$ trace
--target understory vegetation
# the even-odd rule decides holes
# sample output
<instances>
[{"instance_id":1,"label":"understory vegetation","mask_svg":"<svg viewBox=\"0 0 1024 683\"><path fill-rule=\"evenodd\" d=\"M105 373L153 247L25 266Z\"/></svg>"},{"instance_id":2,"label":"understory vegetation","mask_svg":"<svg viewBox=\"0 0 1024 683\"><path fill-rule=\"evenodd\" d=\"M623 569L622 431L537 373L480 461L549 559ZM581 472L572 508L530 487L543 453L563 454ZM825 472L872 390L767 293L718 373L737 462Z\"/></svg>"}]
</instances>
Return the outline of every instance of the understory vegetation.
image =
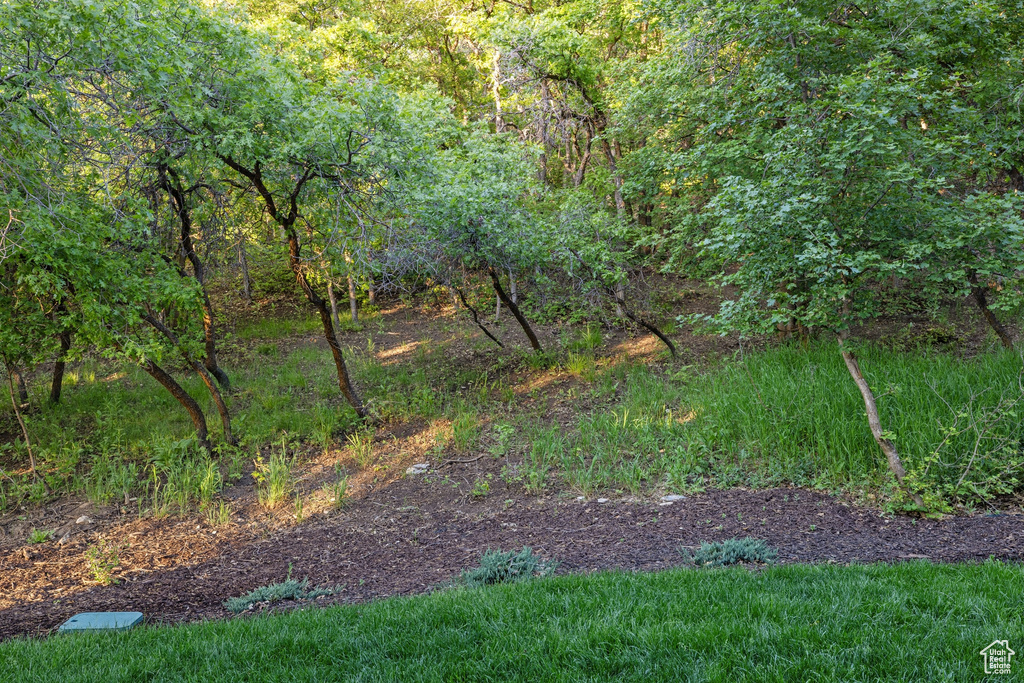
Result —
<instances>
[{"instance_id":1,"label":"understory vegetation","mask_svg":"<svg viewBox=\"0 0 1024 683\"><path fill-rule=\"evenodd\" d=\"M980 650L995 639L1019 642L1024 634L1020 601L1024 583L1019 567L992 562L954 567L919 562L888 566L783 566L752 572L744 569L676 570L653 574L629 573L558 577L482 588L450 590L422 597L397 598L365 605L294 611L286 614L168 627L144 627L123 633L86 634L0 643L0 671L16 671L33 682L172 680L249 680L346 678L376 680L649 680L652 671L669 672L677 680L968 680L982 676Z\"/></svg>"},{"instance_id":2,"label":"understory vegetation","mask_svg":"<svg viewBox=\"0 0 1024 683\"><path fill-rule=\"evenodd\" d=\"M444 357L463 338L419 344L409 359L384 365L368 348L351 350L353 375L373 409L392 424L411 421L450 426L436 444L438 454L483 452L507 460L503 476L531 493L565 489L587 495L613 490L643 496L659 491L694 492L709 487L794 485L856 492L897 508L908 503L888 480L885 462L877 456L856 388L844 379L842 361L827 344L789 345L740 353L704 367L633 361L579 341L595 332L589 327L565 338L563 352L535 370L518 355L499 356L495 367L467 367L453 374ZM374 458L370 433L359 429L355 415L331 396L332 372L314 345L277 344L294 338L269 338L276 353L254 354L248 363L230 367L237 389L229 396L239 445L208 454L197 447L187 417L174 410L174 398L154 390L142 372L129 366L118 372L98 361L86 361L69 372L64 402L50 407L32 391L40 409L25 416L36 441L35 455L52 493L79 493L100 504L132 501L133 508L160 513L216 510L216 494L225 485L253 472L262 503L272 508L289 497L292 473L309 447L348 458L358 468L388 466ZM907 463L908 478L936 512L975 506L1018 490L1024 472L1020 352L1001 349L966 359L938 350L899 351L867 345L860 351L866 376L884 391L879 400L881 413ZM6 471L0 481L0 507L45 500L46 492L27 475ZM543 396L573 408L569 422L551 420ZM18 459L22 442L8 443L6 453ZM198 379L183 384L198 391Z\"/></svg>"},{"instance_id":3,"label":"understory vegetation","mask_svg":"<svg viewBox=\"0 0 1024 683\"><path fill-rule=\"evenodd\" d=\"M434 437L430 458L484 451L504 461L503 477L529 493L630 494L786 484L853 491L894 511L939 514L1020 500L1024 459L1022 359L1017 339L1024 305L1024 139L1019 135L1024 88L1024 12L1007 1L876 0L864 6L805 0L708 4L700 0L518 3L262 0L11 0L0 5L0 366L6 397L0 419L0 511L72 494L160 515L201 513L214 522L231 514L218 492L239 481L252 484L264 509L304 511L301 469L314 451L336 462L331 495L339 508L351 493L349 475L368 472L379 482L394 465L378 444L400 426L425 425ZM440 318L422 340L404 335L403 322L426 311ZM646 355L621 349L624 337L651 339ZM491 483L480 481L472 496L486 497Z\"/></svg>"}]
</instances>

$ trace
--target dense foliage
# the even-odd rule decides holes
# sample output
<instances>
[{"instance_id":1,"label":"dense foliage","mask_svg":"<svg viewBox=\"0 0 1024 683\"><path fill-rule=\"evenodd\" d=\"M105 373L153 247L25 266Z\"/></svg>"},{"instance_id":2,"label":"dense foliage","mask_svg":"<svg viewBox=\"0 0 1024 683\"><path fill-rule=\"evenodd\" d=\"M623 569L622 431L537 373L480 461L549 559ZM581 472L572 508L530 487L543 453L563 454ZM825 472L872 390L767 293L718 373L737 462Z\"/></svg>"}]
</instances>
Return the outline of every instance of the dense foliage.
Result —
<instances>
[{"instance_id":1,"label":"dense foliage","mask_svg":"<svg viewBox=\"0 0 1024 683\"><path fill-rule=\"evenodd\" d=\"M200 447L213 449L202 407L163 366L170 356L200 376L221 417L225 446L236 444L222 391L232 382L217 360L218 333L207 287L208 268L237 262L248 297L251 254L287 263L289 277L316 314L331 352L338 387L358 420L378 420L353 382L339 342L335 286L346 282L354 316L358 300L425 286L445 288L490 336L470 302L488 285L511 311L536 351L543 350L527 315L516 291L546 302L566 290L657 334L675 354L671 340L644 315L644 292L630 291L631 273L656 269L731 286L719 312L694 320L723 333L814 335L834 340L861 394L873 434L908 501L923 506L927 485L904 466L858 362L857 336L898 296L920 311L969 296L1002 344L1013 345L1010 319L1020 311L1024 265L1024 145L1019 134L1024 86L1024 8L1008 0L944 3L933 0L881 0L859 5L808 0L725 3L686 0L469 3L453 0L420 3L264 0L183 3L164 0L12 0L0 6L0 351L15 412L17 373L56 360L50 400L59 401L64 363L84 347L140 366L177 399L193 421Z\"/></svg>"}]
</instances>

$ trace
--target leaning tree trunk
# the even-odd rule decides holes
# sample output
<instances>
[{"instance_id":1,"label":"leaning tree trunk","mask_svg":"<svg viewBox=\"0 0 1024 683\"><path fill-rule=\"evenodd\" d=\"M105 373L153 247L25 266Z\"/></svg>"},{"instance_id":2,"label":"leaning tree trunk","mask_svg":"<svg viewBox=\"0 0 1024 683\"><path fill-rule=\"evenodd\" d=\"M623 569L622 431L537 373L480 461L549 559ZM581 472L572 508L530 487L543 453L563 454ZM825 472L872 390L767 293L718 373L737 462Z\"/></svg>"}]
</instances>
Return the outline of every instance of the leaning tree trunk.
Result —
<instances>
[{"instance_id":1,"label":"leaning tree trunk","mask_svg":"<svg viewBox=\"0 0 1024 683\"><path fill-rule=\"evenodd\" d=\"M500 299L511 312L521 326L529 340L533 349L537 351L542 351L541 346L533 330L529 323L520 311L516 303L509 298L502 287L497 273L493 267L489 266L488 271L491 278L494 289Z\"/></svg>"},{"instance_id":2,"label":"leaning tree trunk","mask_svg":"<svg viewBox=\"0 0 1024 683\"><path fill-rule=\"evenodd\" d=\"M293 229L288 229L288 235L289 255L291 268L303 292L307 299L319 313L324 331L324 335L328 342L336 367L341 392L361 419L367 418L368 414L352 384L332 319L331 312L326 301L314 291L302 269L300 245L296 234Z\"/></svg>"},{"instance_id":3,"label":"leaning tree trunk","mask_svg":"<svg viewBox=\"0 0 1024 683\"><path fill-rule=\"evenodd\" d=\"M1005 348L1013 348L1013 343L1011 337L1007 329L989 307L987 302L986 289L980 284L976 273L971 272L969 276L972 297L987 322L996 334Z\"/></svg>"},{"instance_id":4,"label":"leaning tree trunk","mask_svg":"<svg viewBox=\"0 0 1024 683\"><path fill-rule=\"evenodd\" d=\"M188 412L194 424L197 434L197 438L201 448L211 454L212 449L209 439L207 424L205 417L199 405L174 379L152 360L146 359L142 365L143 369L170 392Z\"/></svg>"},{"instance_id":5,"label":"leaning tree trunk","mask_svg":"<svg viewBox=\"0 0 1024 683\"><path fill-rule=\"evenodd\" d=\"M617 286L614 295L617 306L622 313L634 323L643 327L658 337L667 347L673 357L676 357L677 351L673 342L658 328L653 324L633 313L627 306L624 299L624 290L620 291L619 286Z\"/></svg>"},{"instance_id":6,"label":"leaning tree trunk","mask_svg":"<svg viewBox=\"0 0 1024 683\"><path fill-rule=\"evenodd\" d=\"M28 453L30 465L30 470L34 481L38 481L39 477L37 471L28 430L21 413L19 402L15 396L16 375L20 377L11 365L5 358L4 362L7 370L9 394L16 417L21 429L25 442L26 449ZM44 478L43 481L44 490L48 495L50 491Z\"/></svg>"},{"instance_id":7,"label":"leaning tree trunk","mask_svg":"<svg viewBox=\"0 0 1024 683\"><path fill-rule=\"evenodd\" d=\"M230 157L222 155L218 157L230 167L251 181L263 200L268 212L284 233L288 246L288 260L290 268L307 299L320 315L324 331L324 335L330 347L336 367L341 392L361 419L368 418L368 413L352 385L327 303L313 289L303 271L300 245L295 225L299 217L298 199L306 182L315 175L313 169L309 168L297 179L294 187L287 197L287 214L279 210L274 195L265 184L259 161L251 168L247 168Z\"/></svg>"},{"instance_id":8,"label":"leaning tree trunk","mask_svg":"<svg viewBox=\"0 0 1024 683\"><path fill-rule=\"evenodd\" d=\"M65 371L66 358L71 346L72 334L71 330L64 330L59 333L60 350L54 364L51 386L50 396L49 400L51 404L58 404L60 400L62 389L63 376Z\"/></svg>"},{"instance_id":9,"label":"leaning tree trunk","mask_svg":"<svg viewBox=\"0 0 1024 683\"><path fill-rule=\"evenodd\" d=\"M504 348L503 343L492 334L482 323L479 318L478 311L469 304L460 288L456 287L452 287L464 305L470 312L474 321L485 334L489 338L496 343L499 347Z\"/></svg>"},{"instance_id":10,"label":"leaning tree trunk","mask_svg":"<svg viewBox=\"0 0 1024 683\"><path fill-rule=\"evenodd\" d=\"M584 261L581 255L574 250L570 249L570 253L578 260L581 265L589 270L591 275L605 293L613 299L620 316L624 315L633 322L657 336L667 347L674 358L678 354L673 342L657 327L631 311L625 302L625 288L621 283L617 283L614 289L605 284L598 276L596 272Z\"/></svg>"},{"instance_id":11,"label":"leaning tree trunk","mask_svg":"<svg viewBox=\"0 0 1024 683\"><path fill-rule=\"evenodd\" d=\"M193 266L194 279L198 282L202 296L203 323L205 342L205 353L204 364L207 369L225 389L230 389L230 382L228 376L219 366L217 357L216 342L212 304L205 287L205 271L204 266L195 250L191 237L192 229L191 213L177 173L171 167L163 167L167 174L173 179L173 183L164 178L164 186L171 198L179 219L180 231L180 243L185 256Z\"/></svg>"},{"instance_id":12,"label":"leaning tree trunk","mask_svg":"<svg viewBox=\"0 0 1024 683\"><path fill-rule=\"evenodd\" d=\"M238 446L237 440L233 436L229 412L221 394L212 377L205 366L192 358L180 343L175 333L152 316L145 315L141 317L161 333L178 349L186 363L191 367L201 379L211 395L221 419L226 443L232 446Z\"/></svg>"},{"instance_id":13,"label":"leaning tree trunk","mask_svg":"<svg viewBox=\"0 0 1024 683\"><path fill-rule=\"evenodd\" d=\"M868 421L873 437L886 457L890 471L894 474L900 486L904 488L918 506L923 507L924 503L920 495L909 490L905 482L906 471L894 445L886 436L882 427L874 395L861 371L855 354L844 344L846 337L844 332L838 336L840 351L849 372L859 389L865 404Z\"/></svg>"}]
</instances>

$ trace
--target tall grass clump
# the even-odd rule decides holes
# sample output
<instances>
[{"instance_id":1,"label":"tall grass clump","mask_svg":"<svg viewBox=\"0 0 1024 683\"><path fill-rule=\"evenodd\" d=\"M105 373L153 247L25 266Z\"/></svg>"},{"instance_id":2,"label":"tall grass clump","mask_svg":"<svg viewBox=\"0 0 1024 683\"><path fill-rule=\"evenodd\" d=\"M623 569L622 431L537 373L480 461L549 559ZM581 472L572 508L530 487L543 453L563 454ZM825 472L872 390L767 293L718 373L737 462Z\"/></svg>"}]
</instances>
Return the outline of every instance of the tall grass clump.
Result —
<instances>
[{"instance_id":1,"label":"tall grass clump","mask_svg":"<svg viewBox=\"0 0 1024 683\"><path fill-rule=\"evenodd\" d=\"M616 369L617 401L578 416L575 429L563 435L538 432L525 453L519 479L536 489L552 477L583 494L606 488L635 492L661 485L676 490L697 490L706 486L793 484L828 488L868 487L884 492L898 503L902 494L890 483L886 463L870 433L861 396L833 345L819 344L808 347L784 346L750 354L720 364L701 374L687 367L668 377L640 364ZM898 353L867 346L860 351L863 371L876 392L882 421L904 459L911 484L933 509L944 510L954 503L969 505L1020 489L1024 477L1022 357L1018 352L999 351L964 360L948 354L916 351ZM599 392L610 369L597 379L594 392Z\"/></svg>"},{"instance_id":2,"label":"tall grass clump","mask_svg":"<svg viewBox=\"0 0 1024 683\"><path fill-rule=\"evenodd\" d=\"M287 456L287 443L282 441L280 452L272 452L267 462L260 458L255 461L255 468L253 476L257 483L257 496L261 505L268 509L274 509L291 494L294 485L293 476L294 459Z\"/></svg>"},{"instance_id":3,"label":"tall grass clump","mask_svg":"<svg viewBox=\"0 0 1024 683\"><path fill-rule=\"evenodd\" d=\"M730 459L771 479L785 479L796 483L857 484L885 479L886 465L868 428L863 401L834 346L818 343L808 349L786 346L748 355L688 383L682 400L696 413L687 434L689 443L701 451ZM1021 448L1024 389L1021 384L1022 355L1015 351L990 352L968 360L937 352L893 352L867 345L860 352L862 369L877 395L881 420L906 463L913 485L938 500L987 498L1019 488L1024 463Z\"/></svg>"}]
</instances>

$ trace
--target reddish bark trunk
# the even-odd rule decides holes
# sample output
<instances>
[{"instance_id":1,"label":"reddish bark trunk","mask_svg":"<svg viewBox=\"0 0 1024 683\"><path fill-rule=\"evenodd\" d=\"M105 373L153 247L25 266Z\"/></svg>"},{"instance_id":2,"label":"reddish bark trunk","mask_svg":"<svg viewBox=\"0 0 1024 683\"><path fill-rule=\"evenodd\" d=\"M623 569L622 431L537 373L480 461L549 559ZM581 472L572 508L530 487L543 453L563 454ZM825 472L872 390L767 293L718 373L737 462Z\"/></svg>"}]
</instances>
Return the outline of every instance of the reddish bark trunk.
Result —
<instances>
[{"instance_id":1,"label":"reddish bark trunk","mask_svg":"<svg viewBox=\"0 0 1024 683\"><path fill-rule=\"evenodd\" d=\"M201 447L209 453L212 452L205 416L197 402L167 373L163 369L150 359L146 359L142 364L143 369L170 392L174 397L185 408L193 422L197 433L197 439Z\"/></svg>"}]
</instances>

